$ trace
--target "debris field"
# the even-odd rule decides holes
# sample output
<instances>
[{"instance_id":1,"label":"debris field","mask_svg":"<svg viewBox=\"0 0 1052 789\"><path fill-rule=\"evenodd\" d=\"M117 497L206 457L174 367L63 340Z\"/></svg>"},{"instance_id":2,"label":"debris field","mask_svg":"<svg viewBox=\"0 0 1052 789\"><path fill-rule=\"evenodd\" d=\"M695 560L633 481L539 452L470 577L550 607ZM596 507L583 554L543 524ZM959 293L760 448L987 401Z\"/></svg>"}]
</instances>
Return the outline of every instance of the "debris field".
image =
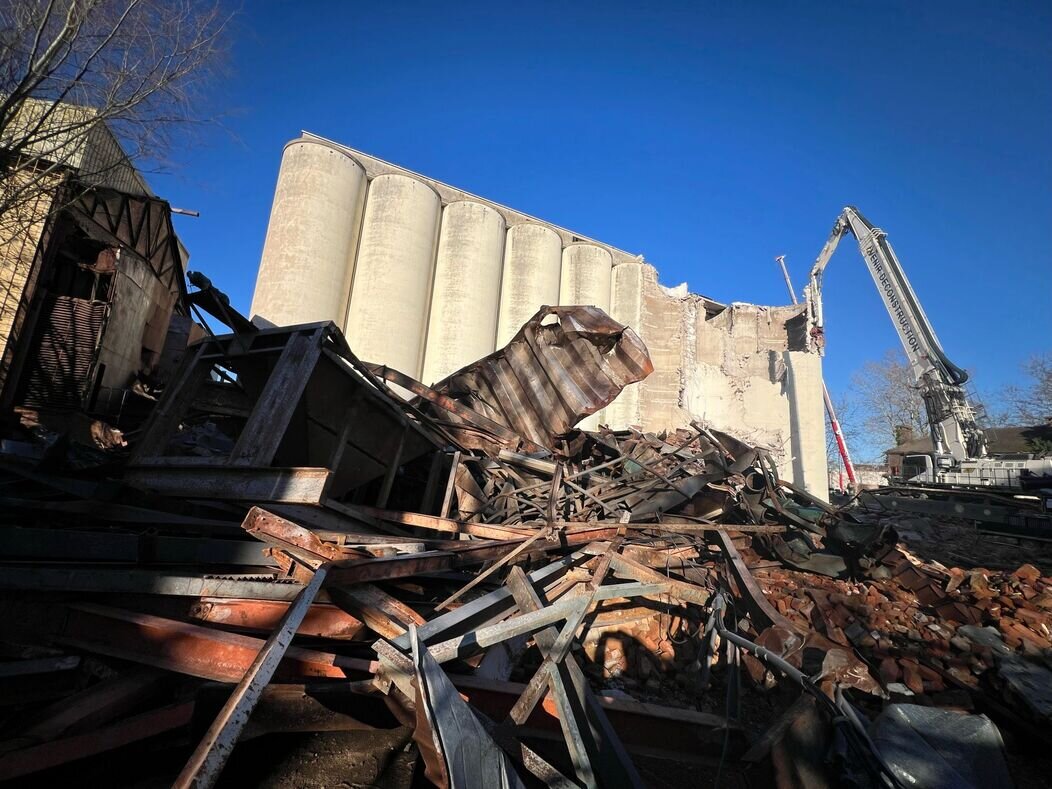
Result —
<instances>
[{"instance_id":1,"label":"debris field","mask_svg":"<svg viewBox=\"0 0 1052 789\"><path fill-rule=\"evenodd\" d=\"M717 786L1037 786L1047 774L1052 733L1052 581L1047 543L991 538L965 522L904 517L854 503L836 509L781 480L768 452L699 422L666 434L574 428L654 369L636 333L592 307L544 307L506 347L431 386L357 358L333 323L258 330L241 318L230 333L194 344L143 425L100 451L36 431L5 441L0 456L2 617L0 621L0 780L28 786L67 780L118 785L560 787Z\"/></svg>"}]
</instances>

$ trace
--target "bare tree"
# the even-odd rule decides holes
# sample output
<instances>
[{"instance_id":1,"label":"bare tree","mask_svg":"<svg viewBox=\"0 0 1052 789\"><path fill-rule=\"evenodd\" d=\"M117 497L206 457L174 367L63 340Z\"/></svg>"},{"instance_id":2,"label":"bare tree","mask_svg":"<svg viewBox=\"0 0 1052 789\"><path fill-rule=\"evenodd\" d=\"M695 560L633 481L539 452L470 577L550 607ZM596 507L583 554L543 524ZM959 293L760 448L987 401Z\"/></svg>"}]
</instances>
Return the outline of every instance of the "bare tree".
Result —
<instances>
[{"instance_id":1,"label":"bare tree","mask_svg":"<svg viewBox=\"0 0 1052 789\"><path fill-rule=\"evenodd\" d=\"M867 361L852 377L853 402L857 413L853 415L859 428L865 432L869 446L879 447L878 451L894 446L901 435L900 428L908 428L917 438L929 434L924 402L902 350L889 350L880 361Z\"/></svg>"},{"instance_id":2,"label":"bare tree","mask_svg":"<svg viewBox=\"0 0 1052 789\"><path fill-rule=\"evenodd\" d=\"M1052 351L1032 356L1021 367L1029 380L1026 386L1007 386L1002 397L1007 407L1008 415L1017 425L1031 426L1041 424L1052 418Z\"/></svg>"},{"instance_id":3,"label":"bare tree","mask_svg":"<svg viewBox=\"0 0 1052 789\"><path fill-rule=\"evenodd\" d=\"M0 3L0 219L0 245L41 219L40 211L52 212L63 207L55 186L68 184L67 174L75 172L77 186L114 182L115 176L129 177L132 164L156 166L164 161L185 127L202 120L199 89L222 53L228 17L218 0L18 0Z\"/></svg>"}]
</instances>

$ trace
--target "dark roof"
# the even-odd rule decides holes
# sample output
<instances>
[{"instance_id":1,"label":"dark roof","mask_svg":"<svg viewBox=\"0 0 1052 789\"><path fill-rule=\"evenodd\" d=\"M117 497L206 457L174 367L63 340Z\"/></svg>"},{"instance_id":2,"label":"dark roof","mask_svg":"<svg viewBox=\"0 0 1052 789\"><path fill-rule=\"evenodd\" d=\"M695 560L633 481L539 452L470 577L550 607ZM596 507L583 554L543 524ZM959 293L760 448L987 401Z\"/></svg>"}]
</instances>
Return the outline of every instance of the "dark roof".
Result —
<instances>
[{"instance_id":1,"label":"dark roof","mask_svg":"<svg viewBox=\"0 0 1052 789\"><path fill-rule=\"evenodd\" d=\"M1031 443L1036 439L1052 442L1052 425L1044 424L1030 427L1020 426L1009 426L985 429L989 451L996 454L1005 454L1026 453L1035 451ZM930 435L905 442L895 447L885 450L885 453L905 454L930 452L933 448Z\"/></svg>"}]
</instances>

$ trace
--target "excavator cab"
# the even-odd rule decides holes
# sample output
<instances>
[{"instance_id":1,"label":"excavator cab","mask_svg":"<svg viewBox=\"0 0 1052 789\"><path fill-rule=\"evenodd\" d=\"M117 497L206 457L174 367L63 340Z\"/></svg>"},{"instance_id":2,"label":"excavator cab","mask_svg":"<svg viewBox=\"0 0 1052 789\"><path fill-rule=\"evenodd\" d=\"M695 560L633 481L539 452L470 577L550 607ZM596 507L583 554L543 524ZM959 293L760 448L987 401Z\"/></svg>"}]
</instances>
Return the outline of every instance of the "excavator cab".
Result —
<instances>
[{"instance_id":1,"label":"excavator cab","mask_svg":"<svg viewBox=\"0 0 1052 789\"><path fill-rule=\"evenodd\" d=\"M906 482L933 482L935 477L933 458L932 454L914 454L903 457L901 472L901 481Z\"/></svg>"},{"instance_id":2,"label":"excavator cab","mask_svg":"<svg viewBox=\"0 0 1052 789\"><path fill-rule=\"evenodd\" d=\"M925 483L929 484L938 482L941 475L951 470L955 462L952 455L935 453L907 455L903 458L901 472L901 482L911 482L915 484Z\"/></svg>"}]
</instances>

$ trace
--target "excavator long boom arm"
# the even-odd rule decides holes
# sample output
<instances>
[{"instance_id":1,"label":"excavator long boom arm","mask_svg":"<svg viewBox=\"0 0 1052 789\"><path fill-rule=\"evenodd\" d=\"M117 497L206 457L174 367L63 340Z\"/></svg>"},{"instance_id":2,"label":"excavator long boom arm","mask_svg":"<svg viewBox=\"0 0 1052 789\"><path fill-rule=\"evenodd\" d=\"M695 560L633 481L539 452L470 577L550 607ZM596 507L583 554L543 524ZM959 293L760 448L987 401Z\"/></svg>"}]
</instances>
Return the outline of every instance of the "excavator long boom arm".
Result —
<instances>
[{"instance_id":1,"label":"excavator long boom arm","mask_svg":"<svg viewBox=\"0 0 1052 789\"><path fill-rule=\"evenodd\" d=\"M824 270L843 236L849 232L856 238L865 263L897 332L924 400L936 453L949 452L957 461L986 456L986 438L976 420L975 414L962 387L968 379L967 373L948 359L884 232L867 221L856 208L849 206L839 216L811 271L807 292L814 323L821 331L824 327L821 292Z\"/></svg>"}]
</instances>

